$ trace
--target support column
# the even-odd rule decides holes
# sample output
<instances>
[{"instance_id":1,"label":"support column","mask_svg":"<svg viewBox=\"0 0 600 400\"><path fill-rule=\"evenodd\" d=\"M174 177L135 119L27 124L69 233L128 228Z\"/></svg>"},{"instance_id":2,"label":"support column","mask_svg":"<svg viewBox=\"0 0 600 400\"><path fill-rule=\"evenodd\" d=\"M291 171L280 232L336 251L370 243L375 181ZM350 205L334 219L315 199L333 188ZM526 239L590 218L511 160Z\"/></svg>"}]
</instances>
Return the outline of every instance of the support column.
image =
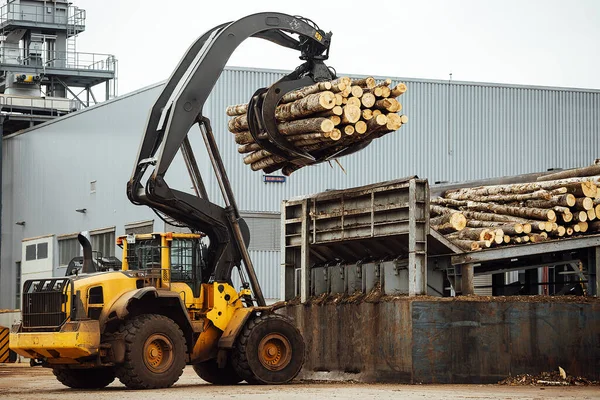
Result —
<instances>
[{"instance_id":1,"label":"support column","mask_svg":"<svg viewBox=\"0 0 600 400\"><path fill-rule=\"evenodd\" d=\"M593 266L593 270L595 275L595 280L596 281L591 284L595 284L594 292L593 292L596 297L600 297L600 246L595 248L595 261Z\"/></svg>"},{"instance_id":2,"label":"support column","mask_svg":"<svg viewBox=\"0 0 600 400\"><path fill-rule=\"evenodd\" d=\"M428 207L428 200L427 185L425 185L425 190L424 197L421 199L422 203L417 204L417 187L415 179L409 180L409 212L408 245L409 249L408 264L408 286L409 296L427 294L427 254L426 250L427 242L427 230L428 224L426 219L416 207Z\"/></svg>"},{"instance_id":3,"label":"support column","mask_svg":"<svg viewBox=\"0 0 600 400\"><path fill-rule=\"evenodd\" d=\"M280 295L282 300L289 300L296 296L295 281L295 256L292 251L288 250L286 238L287 229L286 220L286 202L284 201L281 205L281 230L280 234L281 238L280 256L281 264L281 285L280 283L281 291Z\"/></svg>"},{"instance_id":4,"label":"support column","mask_svg":"<svg viewBox=\"0 0 600 400\"><path fill-rule=\"evenodd\" d=\"M461 269L462 269L461 285L462 287L462 295L471 295L475 294L474 289L474 264L464 264Z\"/></svg>"},{"instance_id":5,"label":"support column","mask_svg":"<svg viewBox=\"0 0 600 400\"><path fill-rule=\"evenodd\" d=\"M309 241L310 234L309 233L308 200L306 199L302 201L301 242L300 256L301 278L301 302L303 303L307 301L310 294L310 267L309 262L310 258Z\"/></svg>"}]
</instances>

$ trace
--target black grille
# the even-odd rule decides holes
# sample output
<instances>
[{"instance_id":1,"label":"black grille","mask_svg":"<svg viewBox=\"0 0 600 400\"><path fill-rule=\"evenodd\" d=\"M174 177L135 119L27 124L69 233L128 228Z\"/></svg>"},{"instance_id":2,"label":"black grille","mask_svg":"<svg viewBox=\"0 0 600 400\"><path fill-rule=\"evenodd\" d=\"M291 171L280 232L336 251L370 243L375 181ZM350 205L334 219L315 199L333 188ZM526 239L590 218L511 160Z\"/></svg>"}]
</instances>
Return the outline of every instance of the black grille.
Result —
<instances>
[{"instance_id":1,"label":"black grille","mask_svg":"<svg viewBox=\"0 0 600 400\"><path fill-rule=\"evenodd\" d=\"M58 330L66 321L69 315L69 297L72 297L73 287L70 278L55 278L53 279L47 279L29 280L24 283L22 312L23 322L23 329L28 330L44 330L53 329Z\"/></svg>"}]
</instances>

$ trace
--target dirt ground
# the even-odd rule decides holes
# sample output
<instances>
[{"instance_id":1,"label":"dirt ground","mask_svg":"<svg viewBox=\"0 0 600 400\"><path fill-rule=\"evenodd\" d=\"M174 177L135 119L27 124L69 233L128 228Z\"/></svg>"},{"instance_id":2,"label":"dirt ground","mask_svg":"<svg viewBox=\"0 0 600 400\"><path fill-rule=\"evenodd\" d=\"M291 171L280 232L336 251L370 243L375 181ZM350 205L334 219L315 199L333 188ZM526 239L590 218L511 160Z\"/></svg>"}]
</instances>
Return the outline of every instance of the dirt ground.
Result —
<instances>
[{"instance_id":1,"label":"dirt ground","mask_svg":"<svg viewBox=\"0 0 600 400\"><path fill-rule=\"evenodd\" d=\"M333 383L299 383L282 386L251 386L244 384L226 387L213 386L205 383L197 377L191 367L186 368L183 375L176 385L169 389L142 391L127 390L118 380L102 391L78 391L66 388L55 379L50 370L19 365L0 365L0 399L58 399L62 400L73 399L111 399L151 399L158 398L180 400L208 397L215 399L233 399L237 398L252 399L387 399L419 400L450 399L600 399L600 390L599 386L571 387L517 387L494 385L412 385Z\"/></svg>"}]
</instances>

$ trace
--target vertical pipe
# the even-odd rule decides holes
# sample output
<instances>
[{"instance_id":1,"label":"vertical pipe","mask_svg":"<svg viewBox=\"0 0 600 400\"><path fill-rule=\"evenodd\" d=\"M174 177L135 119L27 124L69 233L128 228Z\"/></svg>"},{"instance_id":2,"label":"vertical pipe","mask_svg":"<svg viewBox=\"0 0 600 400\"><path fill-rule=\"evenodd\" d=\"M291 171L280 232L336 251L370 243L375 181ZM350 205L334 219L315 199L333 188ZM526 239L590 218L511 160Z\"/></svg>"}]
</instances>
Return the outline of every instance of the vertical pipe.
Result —
<instances>
[{"instance_id":1,"label":"vertical pipe","mask_svg":"<svg viewBox=\"0 0 600 400\"><path fill-rule=\"evenodd\" d=\"M474 264L464 264L461 269L462 269L462 295L471 295L475 294L474 291Z\"/></svg>"}]
</instances>

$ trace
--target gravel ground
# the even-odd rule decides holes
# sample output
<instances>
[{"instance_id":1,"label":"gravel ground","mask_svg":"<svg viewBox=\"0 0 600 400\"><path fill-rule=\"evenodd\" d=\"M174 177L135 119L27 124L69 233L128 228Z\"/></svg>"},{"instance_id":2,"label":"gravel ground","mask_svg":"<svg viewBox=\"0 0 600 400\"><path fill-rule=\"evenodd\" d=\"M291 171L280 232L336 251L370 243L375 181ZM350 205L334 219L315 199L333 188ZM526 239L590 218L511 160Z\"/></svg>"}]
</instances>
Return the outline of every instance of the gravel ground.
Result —
<instances>
[{"instance_id":1,"label":"gravel ground","mask_svg":"<svg viewBox=\"0 0 600 400\"><path fill-rule=\"evenodd\" d=\"M0 365L0 399L58 399L62 400L73 399L111 399L153 399L174 400L197 399L201 397L209 397L213 399L304 399L393 399L413 400L453 399L600 399L600 390L599 386L571 387L545 387L521 386L517 387L494 385L412 385L333 383L302 383L280 386L250 386L243 384L226 387L213 386L205 383L196 376L192 368L188 367L177 384L169 389L141 391L128 390L117 381L101 391L78 391L66 388L56 381L50 370L41 368L32 368L22 365L9 365Z\"/></svg>"}]
</instances>

